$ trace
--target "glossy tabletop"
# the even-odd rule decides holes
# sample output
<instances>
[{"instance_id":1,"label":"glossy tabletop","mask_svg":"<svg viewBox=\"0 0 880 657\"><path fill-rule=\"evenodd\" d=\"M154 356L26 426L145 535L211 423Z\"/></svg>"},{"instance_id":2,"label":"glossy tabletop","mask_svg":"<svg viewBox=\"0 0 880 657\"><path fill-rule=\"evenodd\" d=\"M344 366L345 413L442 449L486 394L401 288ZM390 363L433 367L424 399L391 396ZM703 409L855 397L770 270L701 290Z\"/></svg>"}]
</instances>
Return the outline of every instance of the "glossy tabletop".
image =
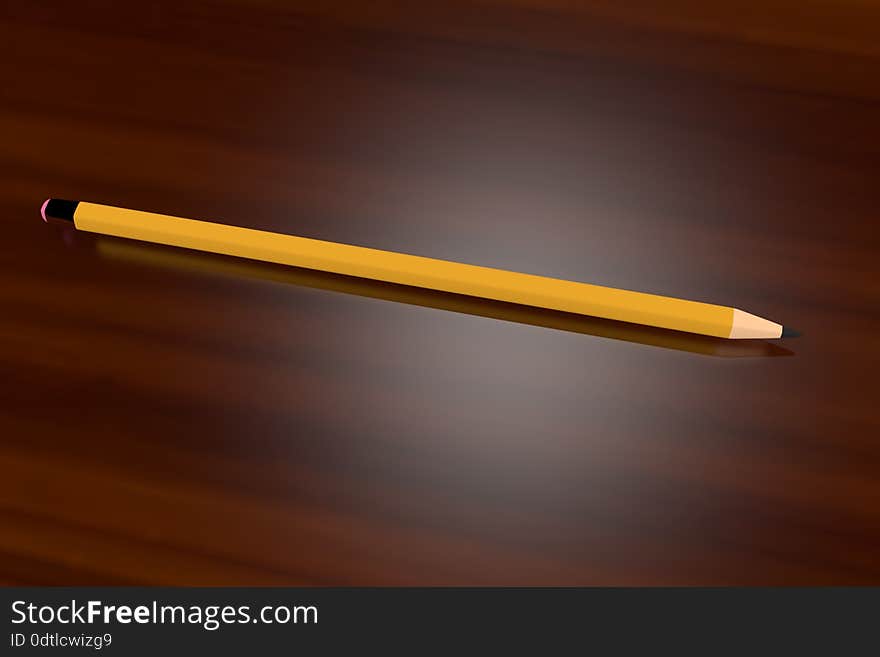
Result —
<instances>
[{"instance_id":1,"label":"glossy tabletop","mask_svg":"<svg viewBox=\"0 0 880 657\"><path fill-rule=\"evenodd\" d=\"M145 6L100 1L11 3L0 14L0 581L7 584L591 585L880 583L880 183L880 10L864 2L693 2L568 2L552 0L410 4L260 0L149 3ZM85 200L736 306L801 330L803 337L771 343L709 339L78 233L41 223L38 208L47 196Z\"/></svg>"}]
</instances>

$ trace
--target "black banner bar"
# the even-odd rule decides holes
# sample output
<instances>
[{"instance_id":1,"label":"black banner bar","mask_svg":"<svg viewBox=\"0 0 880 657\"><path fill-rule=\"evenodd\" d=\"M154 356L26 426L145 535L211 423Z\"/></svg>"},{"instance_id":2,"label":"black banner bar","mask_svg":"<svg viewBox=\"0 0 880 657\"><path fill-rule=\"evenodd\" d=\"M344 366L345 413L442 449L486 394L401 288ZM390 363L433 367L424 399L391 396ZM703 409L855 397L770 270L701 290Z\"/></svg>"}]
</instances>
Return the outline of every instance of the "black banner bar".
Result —
<instances>
[{"instance_id":1,"label":"black banner bar","mask_svg":"<svg viewBox=\"0 0 880 657\"><path fill-rule=\"evenodd\" d=\"M763 653L769 650L824 649L838 654L842 649L873 646L876 611L880 606L880 589L624 589L310 588L12 588L0 589L6 630L2 655L44 651L131 655L182 654L249 654L256 651L307 650L312 654L373 650L420 652L440 649L457 654L476 652L478 645L491 646L492 652L527 649L540 654L612 649L616 652L664 649L695 649L703 653L726 649Z\"/></svg>"}]
</instances>

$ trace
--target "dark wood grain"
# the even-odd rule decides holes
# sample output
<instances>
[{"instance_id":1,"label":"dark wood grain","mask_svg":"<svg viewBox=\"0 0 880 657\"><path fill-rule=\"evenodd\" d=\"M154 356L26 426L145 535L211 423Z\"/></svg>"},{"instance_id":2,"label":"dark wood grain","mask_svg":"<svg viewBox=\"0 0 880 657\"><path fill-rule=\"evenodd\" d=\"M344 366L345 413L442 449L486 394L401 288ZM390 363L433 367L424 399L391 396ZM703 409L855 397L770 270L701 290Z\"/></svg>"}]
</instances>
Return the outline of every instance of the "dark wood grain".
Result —
<instances>
[{"instance_id":1,"label":"dark wood grain","mask_svg":"<svg viewBox=\"0 0 880 657\"><path fill-rule=\"evenodd\" d=\"M527 0L410 4L246 0L150 3L149 7L99 1L7 3L0 19L0 222L0 580L8 584L880 584L880 231L879 8L857 0L674 2ZM68 232L39 222L38 207L47 195L80 199L734 305L803 330L800 339L741 347L696 338Z\"/></svg>"}]
</instances>

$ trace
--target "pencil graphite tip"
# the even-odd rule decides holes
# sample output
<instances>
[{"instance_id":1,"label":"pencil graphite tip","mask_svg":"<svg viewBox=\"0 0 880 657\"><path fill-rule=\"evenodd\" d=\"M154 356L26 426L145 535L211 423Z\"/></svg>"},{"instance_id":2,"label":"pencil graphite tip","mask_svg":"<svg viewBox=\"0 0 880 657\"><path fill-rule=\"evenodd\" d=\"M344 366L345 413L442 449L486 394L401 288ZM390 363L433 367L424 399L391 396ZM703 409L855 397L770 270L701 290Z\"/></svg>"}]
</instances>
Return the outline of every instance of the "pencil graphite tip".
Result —
<instances>
[{"instance_id":1,"label":"pencil graphite tip","mask_svg":"<svg viewBox=\"0 0 880 657\"><path fill-rule=\"evenodd\" d=\"M785 338L790 337L801 337L801 332L791 328L784 326L782 332L781 337Z\"/></svg>"}]
</instances>

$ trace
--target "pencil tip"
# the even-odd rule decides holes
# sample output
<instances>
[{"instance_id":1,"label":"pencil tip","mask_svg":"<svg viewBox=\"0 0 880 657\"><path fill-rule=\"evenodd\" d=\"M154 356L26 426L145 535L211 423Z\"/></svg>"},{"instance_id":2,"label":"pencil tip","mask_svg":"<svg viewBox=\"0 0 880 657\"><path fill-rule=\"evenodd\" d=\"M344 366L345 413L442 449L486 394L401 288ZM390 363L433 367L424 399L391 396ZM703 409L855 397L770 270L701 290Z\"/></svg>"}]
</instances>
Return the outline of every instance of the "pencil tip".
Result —
<instances>
[{"instance_id":1,"label":"pencil tip","mask_svg":"<svg viewBox=\"0 0 880 657\"><path fill-rule=\"evenodd\" d=\"M781 337L785 338L790 337L801 337L801 332L791 328L787 327L783 327L783 329Z\"/></svg>"}]
</instances>

